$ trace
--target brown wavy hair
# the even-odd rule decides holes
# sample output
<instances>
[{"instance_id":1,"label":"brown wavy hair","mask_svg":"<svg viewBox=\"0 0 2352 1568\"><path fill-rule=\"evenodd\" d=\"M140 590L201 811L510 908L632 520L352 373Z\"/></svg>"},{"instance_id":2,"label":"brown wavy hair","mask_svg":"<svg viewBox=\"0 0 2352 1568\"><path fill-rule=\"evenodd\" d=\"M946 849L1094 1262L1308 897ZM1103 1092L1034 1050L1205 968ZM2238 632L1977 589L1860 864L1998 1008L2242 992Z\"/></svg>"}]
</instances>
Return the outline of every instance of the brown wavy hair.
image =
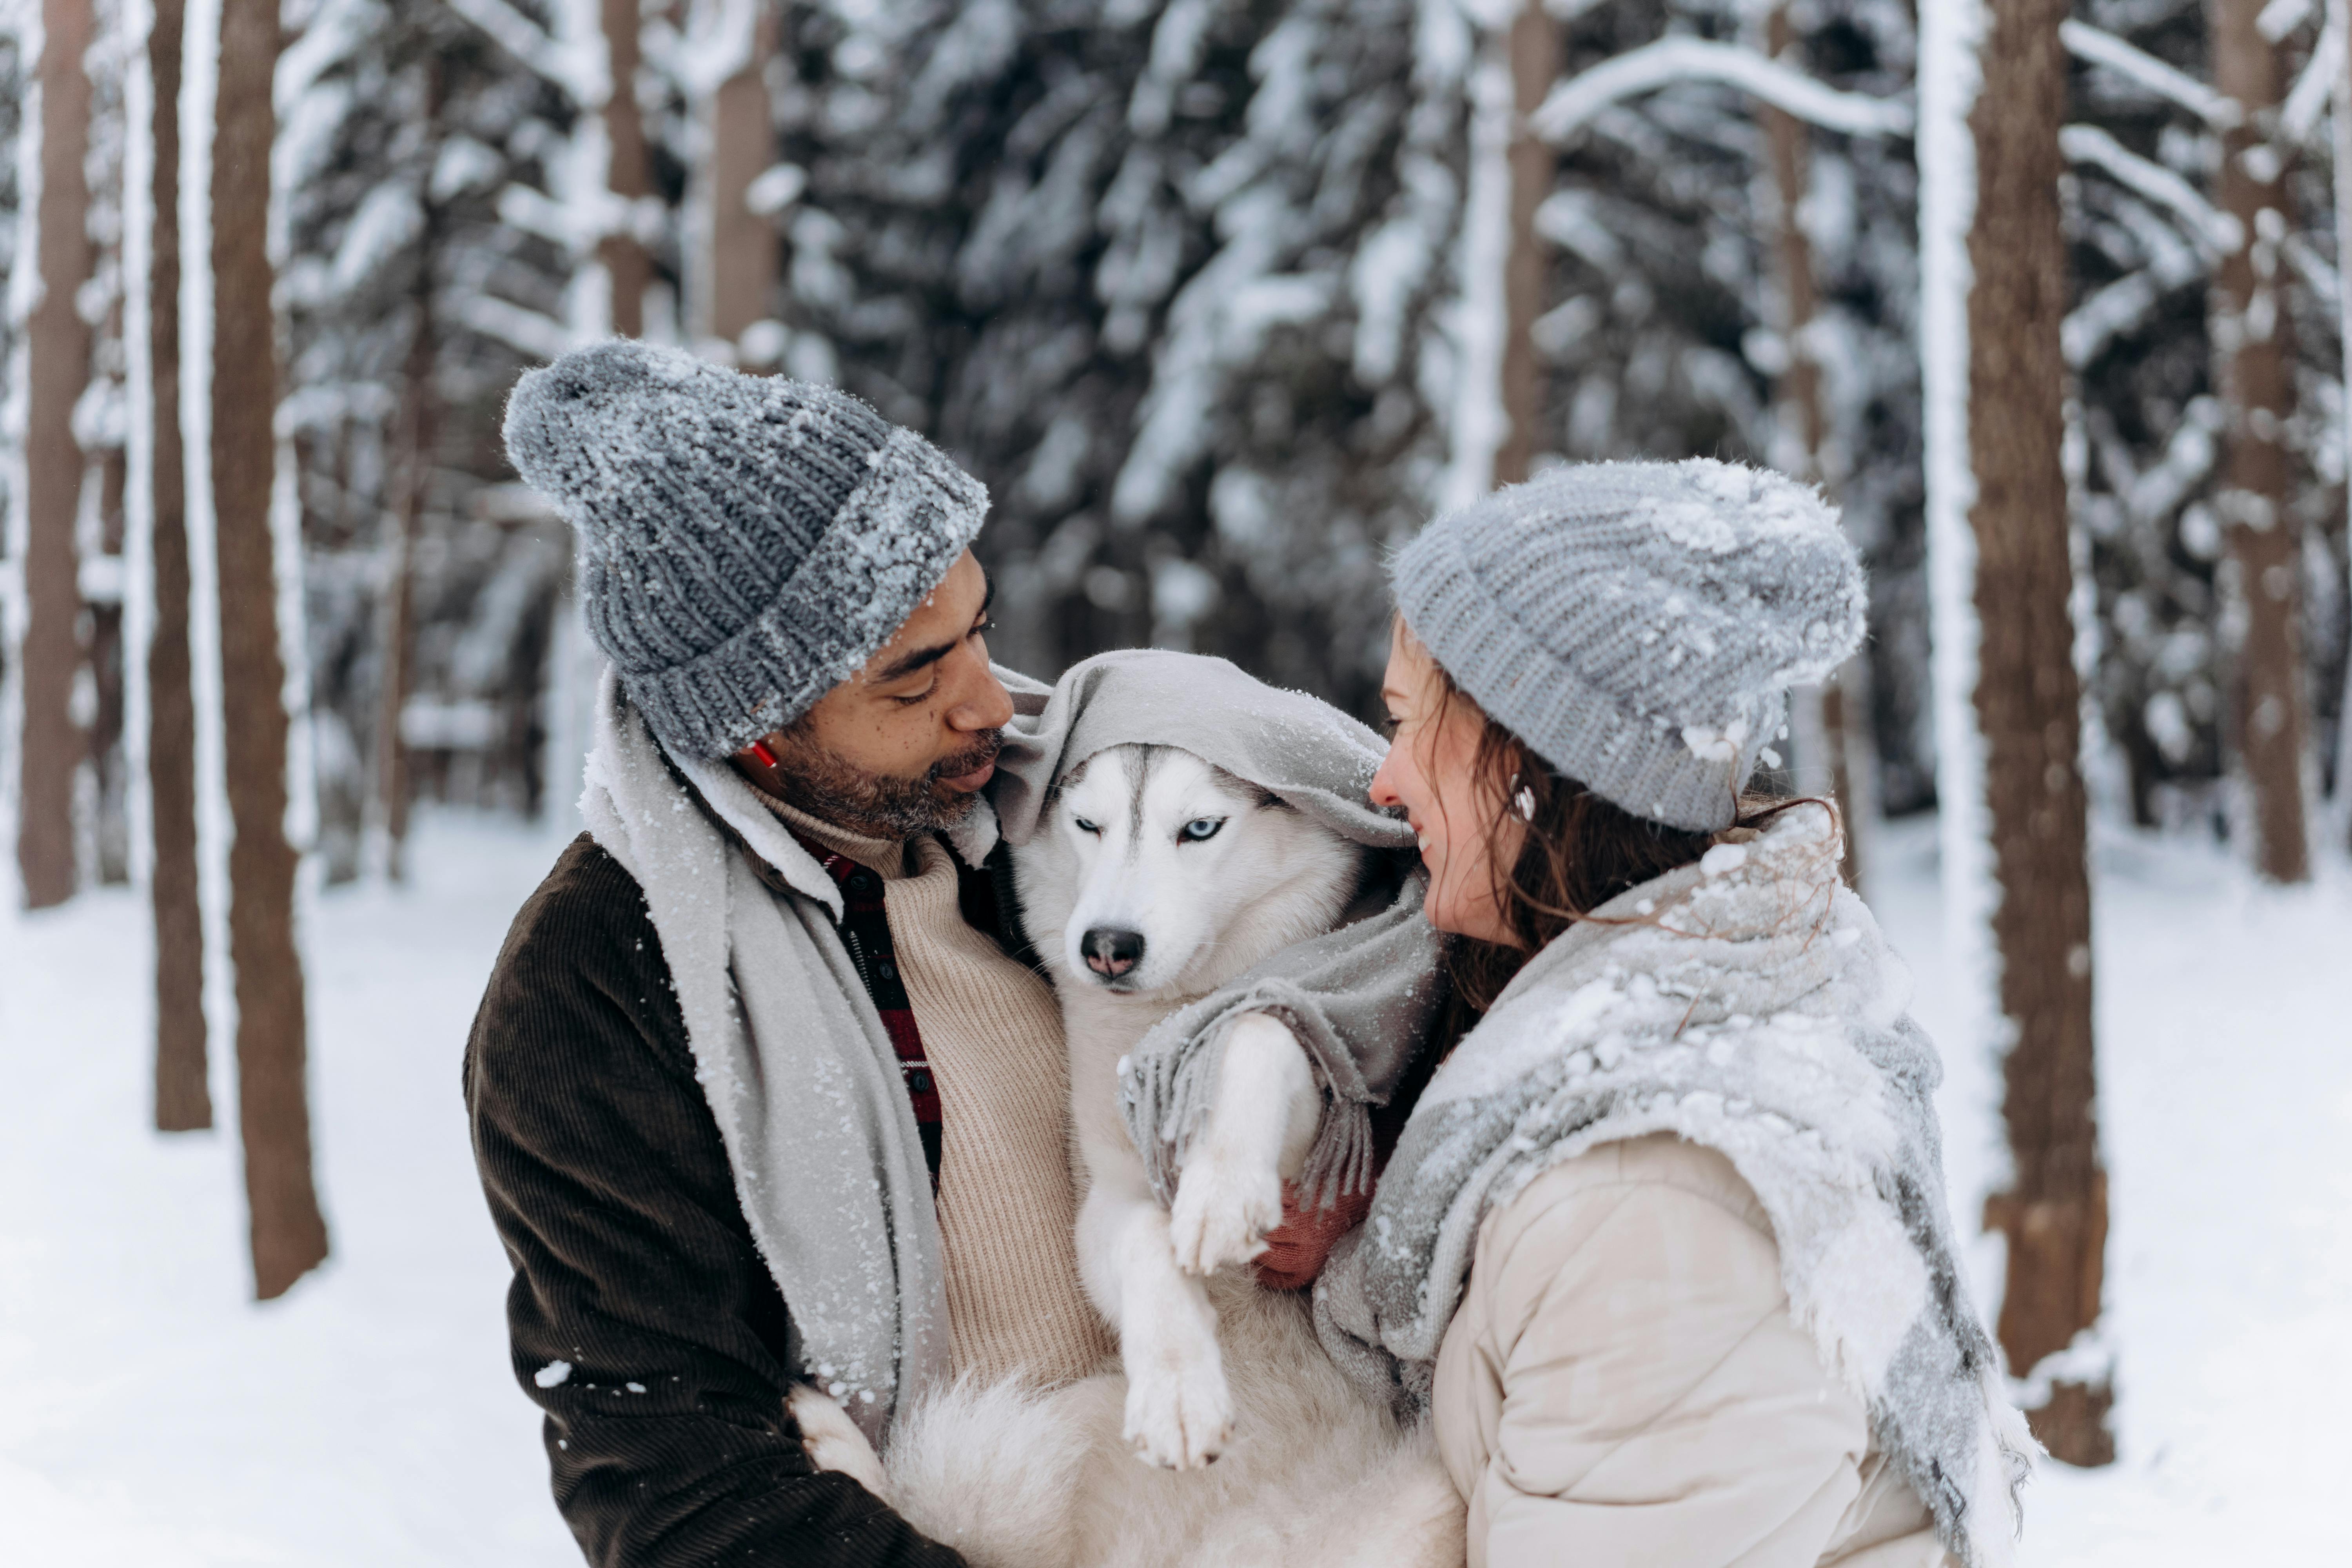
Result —
<instances>
[{"instance_id":1,"label":"brown wavy hair","mask_svg":"<svg viewBox=\"0 0 2352 1568\"><path fill-rule=\"evenodd\" d=\"M1447 943L1446 963L1454 998L1445 1036L1450 1042L1478 1019L1527 961L1572 924L1623 892L1700 859L1725 835L1676 828L1628 813L1575 779L1553 771L1528 744L1476 704L1432 658L1428 665L1440 688L1440 709L1428 732L1434 733L1455 703L1467 704L1482 722L1471 769L1486 820L1483 830L1496 902L1512 942L1501 944L1457 935ZM1831 803L1744 793L1737 798L1733 830L1756 827L1794 805ZM1516 855L1507 852L1515 821L1525 828Z\"/></svg>"}]
</instances>

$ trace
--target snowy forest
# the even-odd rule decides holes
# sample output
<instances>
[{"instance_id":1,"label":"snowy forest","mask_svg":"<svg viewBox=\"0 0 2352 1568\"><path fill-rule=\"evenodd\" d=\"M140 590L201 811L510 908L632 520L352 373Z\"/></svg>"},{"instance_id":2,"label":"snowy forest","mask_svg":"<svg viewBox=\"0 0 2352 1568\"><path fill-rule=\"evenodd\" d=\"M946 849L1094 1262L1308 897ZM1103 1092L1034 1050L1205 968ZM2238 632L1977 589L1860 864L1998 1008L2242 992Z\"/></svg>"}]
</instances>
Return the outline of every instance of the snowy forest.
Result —
<instances>
[{"instance_id":1,"label":"snowy forest","mask_svg":"<svg viewBox=\"0 0 2352 1568\"><path fill-rule=\"evenodd\" d=\"M499 419L520 373L611 333L668 342L743 370L839 384L934 440L987 484L998 660L1040 678L1119 646L1208 651L1374 720L1391 628L1385 557L1436 512L1563 461L1713 455L1817 482L1868 563L1871 639L1768 754L1774 788L1839 799L1857 879L1909 951L1948 1062L1956 1215L1988 1234L1988 1308L2037 1435L2071 1472L2034 1563L2214 1561L2201 1519L2265 1515L2281 1561L2352 1547L2309 1495L2289 1520L2210 1433L2262 1432L2314 1479L2352 1459L2340 1434L2265 1403L2339 1352L2315 1301L2352 1286L2344 961L2352 935L2352 49L2342 0L0 0L0 810L11 910L1 915L0 1068L28 1099L17 1179L180 1187L170 1151L211 1128L229 1212L173 1230L153 1282L124 1258L100 1270L133 1296L238 1268L237 1295L285 1301L174 1354L262 1357L305 1296L427 1245L395 1194L408 1156L367 1120L429 1117L475 1302L409 1350L488 1368L466 1402L522 1452L482 1464L521 1499L394 1521L373 1555L285 1546L299 1561L567 1561L502 1363L494 1299L503 1279L461 1144L455 1051L505 921L576 823L595 661L572 600L569 533L505 463ZM0 1496L83 1542L89 1487L32 1457L77 1395L58 1381L37 1420L0 1440ZM2272 1339L2202 1371L2232 1260L2281 1306ZM47 1268L156 1196L83 1197L21 1250ZM124 1562L247 1562L246 1544L115 1521ZM2176 1211L2244 1249L2248 1209L2305 1265L2225 1248L2149 1264ZM333 1374L336 1342L377 1320L321 1317L287 1384ZM2271 1079L2216 1089L2205 1054L2275 1056ZM2263 1169L2261 1195L2213 1196L2191 1173ZM2219 1145L2187 1129L2200 1103L2247 1111ZM386 1509L331 1482L292 1511ZM105 1046L105 1091L53 1058ZM2202 1303L2150 1328L2133 1292ZM437 928L475 944L433 968ZM400 1465L443 1441L407 1426Z\"/></svg>"}]
</instances>

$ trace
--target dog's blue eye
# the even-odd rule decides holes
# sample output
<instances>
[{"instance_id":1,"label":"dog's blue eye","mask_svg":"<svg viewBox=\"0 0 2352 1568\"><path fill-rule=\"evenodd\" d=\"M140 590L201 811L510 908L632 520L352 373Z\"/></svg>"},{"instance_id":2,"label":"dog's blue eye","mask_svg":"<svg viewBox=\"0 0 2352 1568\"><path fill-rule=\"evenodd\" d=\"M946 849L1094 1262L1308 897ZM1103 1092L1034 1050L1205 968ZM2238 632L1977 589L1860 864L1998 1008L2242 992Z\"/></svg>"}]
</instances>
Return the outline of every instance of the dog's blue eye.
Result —
<instances>
[{"instance_id":1,"label":"dog's blue eye","mask_svg":"<svg viewBox=\"0 0 2352 1568\"><path fill-rule=\"evenodd\" d=\"M1098 835L1101 830L1099 826L1085 818L1075 816L1071 819L1075 826L1081 832L1092 835Z\"/></svg>"},{"instance_id":2,"label":"dog's blue eye","mask_svg":"<svg viewBox=\"0 0 2352 1568\"><path fill-rule=\"evenodd\" d=\"M1181 838L1186 841L1194 842L1204 841L1214 837L1224 824L1225 818L1200 818L1188 823L1181 831Z\"/></svg>"}]
</instances>

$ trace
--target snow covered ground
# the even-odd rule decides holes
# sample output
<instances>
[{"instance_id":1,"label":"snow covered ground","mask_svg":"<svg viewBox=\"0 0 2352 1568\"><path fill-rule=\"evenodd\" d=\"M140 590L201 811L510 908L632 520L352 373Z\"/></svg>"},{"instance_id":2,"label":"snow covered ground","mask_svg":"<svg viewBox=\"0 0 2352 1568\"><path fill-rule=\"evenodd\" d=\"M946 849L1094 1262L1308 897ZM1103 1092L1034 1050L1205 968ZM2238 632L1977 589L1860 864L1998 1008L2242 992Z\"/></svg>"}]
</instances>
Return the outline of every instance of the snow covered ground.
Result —
<instances>
[{"instance_id":1,"label":"snow covered ground","mask_svg":"<svg viewBox=\"0 0 2352 1568\"><path fill-rule=\"evenodd\" d=\"M508 920L551 856L542 835L446 814L423 820L412 887L352 889L322 897L309 929L320 1175L336 1254L325 1270L268 1308L247 1303L239 1174L228 1139L146 1133L146 940L139 901L108 890L37 918L0 913L0 1507L10 1561L78 1565L530 1568L579 1561L547 1498L534 1415L508 1375L499 1309L507 1271L473 1180L457 1081L464 1030ZM2352 1562L2352 1514L2335 1503L2352 1455L2352 882L2338 861L2315 890L2262 892L2218 854L2197 847L2112 840L2100 850L2098 926L2105 1120L2114 1197L2110 1316L2121 1347L2120 1463L2100 1473L2044 1472L2030 1494L2030 1565ZM1940 967L1932 825L1904 824L1881 842L1876 890L1882 916L1921 972L1920 1013L1950 1058L1945 1103L1956 1205L1972 1215L1988 1166L1995 1078L1976 1052L1954 1048L1955 994Z\"/></svg>"}]
</instances>

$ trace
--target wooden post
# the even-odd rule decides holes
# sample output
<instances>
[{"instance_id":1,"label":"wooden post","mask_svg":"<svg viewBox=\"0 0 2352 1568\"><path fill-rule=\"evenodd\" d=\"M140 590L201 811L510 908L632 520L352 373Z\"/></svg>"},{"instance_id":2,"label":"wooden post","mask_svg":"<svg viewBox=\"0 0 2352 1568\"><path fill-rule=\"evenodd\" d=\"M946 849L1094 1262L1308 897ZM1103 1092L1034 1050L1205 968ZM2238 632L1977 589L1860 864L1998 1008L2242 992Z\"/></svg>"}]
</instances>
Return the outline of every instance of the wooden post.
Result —
<instances>
[{"instance_id":1,"label":"wooden post","mask_svg":"<svg viewBox=\"0 0 2352 1568\"><path fill-rule=\"evenodd\" d=\"M2209 0L2216 88L2242 109L2242 124L2223 132L2218 204L2242 225L2243 243L2221 261L2210 294L2210 330L2226 418L2223 485L2216 500L2225 522L2232 595L2242 611L2231 728L2248 795L2256 869L2267 879L2286 883L2308 881L2310 870L2303 772L2307 728L2299 609L2300 532L2288 509L2293 467L2283 439L2294 400L2282 250L2289 229L2283 159L2265 133L2278 103L2281 68L2275 47L2260 28L2263 0Z\"/></svg>"},{"instance_id":2,"label":"wooden post","mask_svg":"<svg viewBox=\"0 0 2352 1568\"><path fill-rule=\"evenodd\" d=\"M1530 330L1543 308L1549 257L1534 229L1535 212L1550 192L1558 165L1556 149L1530 130L1526 121L1543 102L1560 72L1560 46L1558 26L1545 11L1541 0L1527 0L1510 26L1508 49L1515 110L1507 158L1510 175L1509 244L1505 270L1506 326L1500 374L1503 409L1508 427L1494 458L1493 483L1499 487L1528 479L1536 447L1542 384Z\"/></svg>"},{"instance_id":3,"label":"wooden post","mask_svg":"<svg viewBox=\"0 0 2352 1568\"><path fill-rule=\"evenodd\" d=\"M1968 460L1976 492L1968 518L1975 546L1974 617L1979 638L1973 710L1983 749L1983 796L1997 894L1990 925L1999 964L1999 1008L2006 1038L2003 1110L2015 1172L2011 1190L1988 1201L1987 1224L2008 1237L2007 1285L1997 1330L2014 1373L2026 1375L2099 1321L2107 1210L2096 1123L2085 789L2079 767L2079 692L2073 658L2067 496L2061 459L2065 371L2059 339L2069 294L2058 199L2067 65L2058 31L2067 0L1989 0L1981 87L1969 120L1976 153L1976 194L1966 252L1975 278L1966 303ZM2047 1402L2027 1415L2053 1455L2079 1466L2111 1462L2110 1382L2104 1373L2095 1382L2056 1381Z\"/></svg>"},{"instance_id":4,"label":"wooden post","mask_svg":"<svg viewBox=\"0 0 2352 1568\"><path fill-rule=\"evenodd\" d=\"M641 58L639 0L600 0L602 21L608 55L611 89L603 111L608 143L607 187L614 195L629 204L632 222L637 202L651 194L650 172L641 111L633 87ZM644 334L644 299L652 279L651 258L633 232L606 236L598 250L611 284L610 330L620 336L635 338Z\"/></svg>"},{"instance_id":5,"label":"wooden post","mask_svg":"<svg viewBox=\"0 0 2352 1568\"><path fill-rule=\"evenodd\" d=\"M92 38L90 0L41 0L44 40L37 68L41 107L37 132L41 184L36 212L39 299L26 324L30 392L25 454L26 527L23 574L26 617L21 648L22 715L17 857L26 906L37 910L70 899L77 882L73 803L75 777L86 746L71 711L72 689L84 655L76 526L86 461L72 430L72 412L90 375L91 333L77 310L77 291L89 274L93 256L86 230L87 189L84 170L92 89L82 62Z\"/></svg>"},{"instance_id":6,"label":"wooden post","mask_svg":"<svg viewBox=\"0 0 2352 1568\"><path fill-rule=\"evenodd\" d=\"M278 1297L327 1255L327 1237L315 1195L306 1085L306 1012L304 981L293 925L297 855L286 837L288 729L270 510L277 449L273 423L278 391L278 337L272 305L272 268L266 247L274 121L270 86L280 44L278 0L222 0L212 183L211 256L215 304L210 453L217 559L226 768L231 819L229 941L236 1004L240 1108L257 1296Z\"/></svg>"},{"instance_id":7,"label":"wooden post","mask_svg":"<svg viewBox=\"0 0 2352 1568\"><path fill-rule=\"evenodd\" d=\"M180 418L180 124L184 0L153 0L153 27L147 44L152 89L151 188L152 217L147 295L151 398L148 406L132 414L150 422L152 450L150 549L153 607L147 661L148 716L147 768L152 817L156 1026L154 1084L155 1125L163 1131L197 1130L212 1126L203 976L204 931L198 889L194 717L190 647L190 560L186 523L184 453Z\"/></svg>"}]
</instances>

